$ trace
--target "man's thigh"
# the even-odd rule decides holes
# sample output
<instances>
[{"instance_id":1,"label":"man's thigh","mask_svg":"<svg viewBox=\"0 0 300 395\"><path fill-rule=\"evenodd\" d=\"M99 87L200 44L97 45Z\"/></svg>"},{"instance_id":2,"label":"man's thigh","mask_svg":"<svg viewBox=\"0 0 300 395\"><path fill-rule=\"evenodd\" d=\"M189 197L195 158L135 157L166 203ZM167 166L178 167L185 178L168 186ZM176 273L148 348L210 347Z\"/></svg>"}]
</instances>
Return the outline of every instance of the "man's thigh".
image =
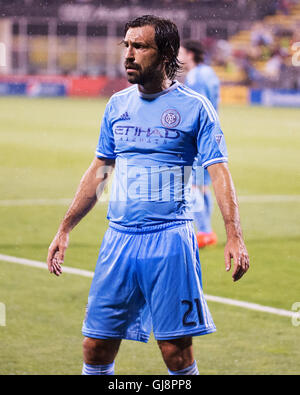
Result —
<instances>
[{"instance_id":1,"label":"man's thigh","mask_svg":"<svg viewBox=\"0 0 300 395\"><path fill-rule=\"evenodd\" d=\"M96 339L85 337L83 341L83 347L84 363L92 365L98 365L96 364L102 365L111 364L115 359L119 349L121 343L121 339Z\"/></svg>"}]
</instances>

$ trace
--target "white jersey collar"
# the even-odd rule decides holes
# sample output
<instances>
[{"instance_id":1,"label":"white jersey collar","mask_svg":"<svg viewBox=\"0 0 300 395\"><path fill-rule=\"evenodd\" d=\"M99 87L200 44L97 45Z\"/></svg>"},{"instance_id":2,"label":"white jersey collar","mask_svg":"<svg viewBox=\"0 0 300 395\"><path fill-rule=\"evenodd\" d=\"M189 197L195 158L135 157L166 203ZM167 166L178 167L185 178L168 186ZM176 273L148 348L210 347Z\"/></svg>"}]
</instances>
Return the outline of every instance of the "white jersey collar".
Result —
<instances>
[{"instance_id":1,"label":"white jersey collar","mask_svg":"<svg viewBox=\"0 0 300 395\"><path fill-rule=\"evenodd\" d=\"M147 94L139 91L138 86L137 84L137 91L139 96L146 99L154 99L158 97L166 94L176 89L180 84L176 79L171 86L165 90L155 93L151 94Z\"/></svg>"}]
</instances>

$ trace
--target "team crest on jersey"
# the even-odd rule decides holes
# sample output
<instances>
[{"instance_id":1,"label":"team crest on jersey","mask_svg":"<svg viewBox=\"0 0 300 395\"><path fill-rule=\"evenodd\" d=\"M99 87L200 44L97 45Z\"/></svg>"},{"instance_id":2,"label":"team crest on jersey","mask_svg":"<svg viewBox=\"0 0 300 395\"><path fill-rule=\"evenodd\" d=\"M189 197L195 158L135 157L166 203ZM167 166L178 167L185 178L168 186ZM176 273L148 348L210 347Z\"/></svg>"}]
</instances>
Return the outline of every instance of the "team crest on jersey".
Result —
<instances>
[{"instance_id":1,"label":"team crest on jersey","mask_svg":"<svg viewBox=\"0 0 300 395\"><path fill-rule=\"evenodd\" d=\"M181 119L180 115L177 111L173 109L168 109L170 110L166 110L162 115L161 121L163 126L167 128L175 128L180 123Z\"/></svg>"}]
</instances>

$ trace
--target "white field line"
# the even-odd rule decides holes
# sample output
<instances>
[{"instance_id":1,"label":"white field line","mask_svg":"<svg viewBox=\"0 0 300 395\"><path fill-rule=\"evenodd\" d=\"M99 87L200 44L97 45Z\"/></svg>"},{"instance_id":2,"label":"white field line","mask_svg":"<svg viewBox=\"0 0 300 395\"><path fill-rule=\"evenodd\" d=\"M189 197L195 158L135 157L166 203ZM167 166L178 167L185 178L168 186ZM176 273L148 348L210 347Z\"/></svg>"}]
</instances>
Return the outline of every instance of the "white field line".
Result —
<instances>
[{"instance_id":1,"label":"white field line","mask_svg":"<svg viewBox=\"0 0 300 395\"><path fill-rule=\"evenodd\" d=\"M239 307L260 312L266 313L293 318L297 313L290 311L257 304L253 303L215 296L205 294L207 301L208 301ZM37 268L47 269L46 263L37 261L0 254L0 261L14 263ZM90 271L64 266L62 272L89 278L93 278L94 273Z\"/></svg>"},{"instance_id":2,"label":"white field line","mask_svg":"<svg viewBox=\"0 0 300 395\"><path fill-rule=\"evenodd\" d=\"M72 202L72 198L60 198L56 199L18 199L4 200L0 200L0 207L13 207L36 206L68 206ZM279 203L300 202L300 195L240 195L237 200L241 203Z\"/></svg>"},{"instance_id":3,"label":"white field line","mask_svg":"<svg viewBox=\"0 0 300 395\"><path fill-rule=\"evenodd\" d=\"M62 205L64 206L69 205L72 201L72 199L66 199L63 198L59 199L20 199L4 200L0 200L0 206L3 207L32 206L58 206Z\"/></svg>"}]
</instances>

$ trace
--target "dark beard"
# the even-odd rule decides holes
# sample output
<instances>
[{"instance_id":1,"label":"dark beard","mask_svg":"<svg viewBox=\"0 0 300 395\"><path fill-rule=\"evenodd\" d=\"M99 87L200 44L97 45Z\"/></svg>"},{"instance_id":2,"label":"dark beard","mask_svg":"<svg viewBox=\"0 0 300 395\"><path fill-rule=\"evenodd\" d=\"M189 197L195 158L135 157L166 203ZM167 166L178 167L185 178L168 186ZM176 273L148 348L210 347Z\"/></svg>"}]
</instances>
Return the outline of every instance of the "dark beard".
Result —
<instances>
[{"instance_id":1,"label":"dark beard","mask_svg":"<svg viewBox=\"0 0 300 395\"><path fill-rule=\"evenodd\" d=\"M138 70L138 74L131 75L127 75L128 82L132 84L135 84L144 85L153 81L162 80L163 78L163 73L161 65L161 61L159 58L157 61L147 68L142 71L141 70L138 66L133 67Z\"/></svg>"}]
</instances>

